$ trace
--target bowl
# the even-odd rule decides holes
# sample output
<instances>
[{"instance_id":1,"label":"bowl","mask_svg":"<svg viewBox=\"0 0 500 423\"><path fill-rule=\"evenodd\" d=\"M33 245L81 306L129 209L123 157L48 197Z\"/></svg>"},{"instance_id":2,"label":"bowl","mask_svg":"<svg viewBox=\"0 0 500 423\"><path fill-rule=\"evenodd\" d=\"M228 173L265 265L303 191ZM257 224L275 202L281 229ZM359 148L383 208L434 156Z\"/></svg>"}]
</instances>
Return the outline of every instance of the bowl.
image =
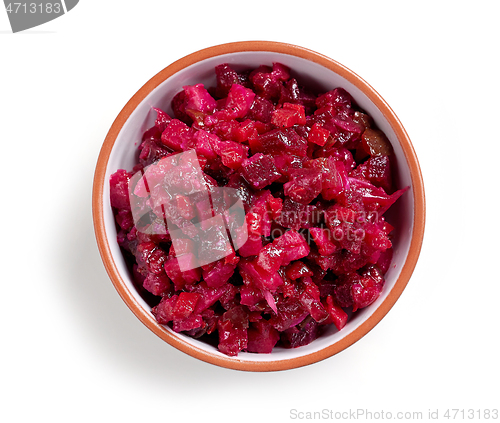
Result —
<instances>
[{"instance_id":1,"label":"bowl","mask_svg":"<svg viewBox=\"0 0 500 423\"><path fill-rule=\"evenodd\" d=\"M422 178L417 158L407 133L391 108L370 85L353 72L331 58L302 47L283 43L263 41L250 41L225 44L203 49L172 63L148 81L126 104L113 123L104 141L96 167L93 189L93 220L98 247L105 267L111 280L122 299L136 316L153 332L172 346L196 358L215 365L244 371L276 371L304 366L330 357L348 347L368 333L388 312L400 296L408 282L418 259L423 238L425 219L425 198ZM301 83L326 92L336 87L342 87L352 95L359 106L372 116L376 124L388 137L393 147L397 165L395 175L398 188L410 185L410 190L401 197L391 209L391 222L395 227L393 243L394 255L391 265L385 276L386 282L381 295L373 304L356 312L340 332L332 326L321 336L308 345L293 349L275 347L271 354L256 354L241 352L235 357L226 356L211 345L189 337L157 323L148 305L135 289L131 276L116 240L117 233L110 201L109 177L118 169L132 169L135 163L137 142L145 130L154 124L155 114L151 109L155 106L171 113L170 100L185 85L204 83L206 87L215 85L214 67L225 62L238 69L256 67L263 64L271 65L275 61L292 68L292 73Z\"/></svg>"}]
</instances>

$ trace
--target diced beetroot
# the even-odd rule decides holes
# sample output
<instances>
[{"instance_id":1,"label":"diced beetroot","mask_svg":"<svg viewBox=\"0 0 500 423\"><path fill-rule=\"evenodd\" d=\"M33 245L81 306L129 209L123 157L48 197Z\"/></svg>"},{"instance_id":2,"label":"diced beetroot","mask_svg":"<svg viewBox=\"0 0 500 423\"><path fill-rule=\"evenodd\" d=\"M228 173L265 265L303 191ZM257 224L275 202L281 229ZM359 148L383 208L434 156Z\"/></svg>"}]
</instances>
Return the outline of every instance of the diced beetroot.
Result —
<instances>
[{"instance_id":1,"label":"diced beetroot","mask_svg":"<svg viewBox=\"0 0 500 423\"><path fill-rule=\"evenodd\" d=\"M245 160L242 165L242 169L241 173L247 182L257 189L261 189L279 179L281 175L278 171L271 156L258 153Z\"/></svg>"},{"instance_id":2,"label":"diced beetroot","mask_svg":"<svg viewBox=\"0 0 500 423\"><path fill-rule=\"evenodd\" d=\"M303 277L302 282L304 288L299 298L301 304L309 313L313 319L320 323L324 322L328 318L328 314L326 310L320 300L320 293L319 289L312 281L311 277Z\"/></svg>"},{"instance_id":3,"label":"diced beetroot","mask_svg":"<svg viewBox=\"0 0 500 423\"><path fill-rule=\"evenodd\" d=\"M125 230L129 230L134 226L134 222L132 214L130 210L128 209L122 209L118 211L119 212L115 215L115 219L118 224L121 228Z\"/></svg>"},{"instance_id":4,"label":"diced beetroot","mask_svg":"<svg viewBox=\"0 0 500 423\"><path fill-rule=\"evenodd\" d=\"M355 310L366 307L371 304L379 297L382 288L383 287L379 285L369 286L365 286L361 283L354 283L351 288L353 301L353 311L357 311Z\"/></svg>"},{"instance_id":5,"label":"diced beetroot","mask_svg":"<svg viewBox=\"0 0 500 423\"><path fill-rule=\"evenodd\" d=\"M317 207L312 205L305 205L295 202L288 198L286 198L283 203L281 214L276 220L281 226L292 229L309 228L320 222L320 215Z\"/></svg>"},{"instance_id":6,"label":"diced beetroot","mask_svg":"<svg viewBox=\"0 0 500 423\"><path fill-rule=\"evenodd\" d=\"M217 288L226 284L233 274L236 268L236 264L225 263L223 260L219 260L211 270L207 271L203 271L203 278L206 282L209 287Z\"/></svg>"},{"instance_id":7,"label":"diced beetroot","mask_svg":"<svg viewBox=\"0 0 500 423\"><path fill-rule=\"evenodd\" d=\"M341 88L336 88L318 97L316 101L316 104L318 108L329 106L333 106L337 111L340 111L351 108L353 100L350 94L345 90Z\"/></svg>"},{"instance_id":8,"label":"diced beetroot","mask_svg":"<svg viewBox=\"0 0 500 423\"><path fill-rule=\"evenodd\" d=\"M227 116L218 116L216 111L215 115L206 116L204 120L204 124L210 132L218 136L221 140L228 141L232 141L236 140L239 130L240 124L236 119L231 119Z\"/></svg>"},{"instance_id":9,"label":"diced beetroot","mask_svg":"<svg viewBox=\"0 0 500 423\"><path fill-rule=\"evenodd\" d=\"M257 258L256 265L268 273L275 273L281 266L284 254L284 250L282 248L278 247L276 241L267 245L259 251Z\"/></svg>"},{"instance_id":10,"label":"diced beetroot","mask_svg":"<svg viewBox=\"0 0 500 423\"><path fill-rule=\"evenodd\" d=\"M323 146L325 145L331 133L327 130L329 129L324 128L318 123L314 123L308 135L308 141L318 145Z\"/></svg>"},{"instance_id":11,"label":"diced beetroot","mask_svg":"<svg viewBox=\"0 0 500 423\"><path fill-rule=\"evenodd\" d=\"M337 249L337 245L333 242L333 238L329 229L323 228L309 228L309 232L311 233L312 237L318 248L319 253L324 256L329 256Z\"/></svg>"},{"instance_id":12,"label":"diced beetroot","mask_svg":"<svg viewBox=\"0 0 500 423\"><path fill-rule=\"evenodd\" d=\"M275 109L274 104L270 101L257 95L254 99L253 103L248 114L247 113L248 118L258 121L266 123L271 123L272 115Z\"/></svg>"},{"instance_id":13,"label":"diced beetroot","mask_svg":"<svg viewBox=\"0 0 500 423\"><path fill-rule=\"evenodd\" d=\"M332 296L328 295L326 299L326 308L331 319L336 327L340 331L344 327L348 319L347 313L340 307L333 302Z\"/></svg>"},{"instance_id":14,"label":"diced beetroot","mask_svg":"<svg viewBox=\"0 0 500 423\"><path fill-rule=\"evenodd\" d=\"M219 141L215 146L214 150L221 158L223 164L231 169L236 169L240 167L248 155L248 147L242 144L232 141Z\"/></svg>"},{"instance_id":15,"label":"diced beetroot","mask_svg":"<svg viewBox=\"0 0 500 423\"><path fill-rule=\"evenodd\" d=\"M305 157L307 154L307 140L297 134L297 132L292 128L284 128L282 129L275 129L261 135L258 139L256 143L250 145L253 154L257 152L280 154L284 152L301 157Z\"/></svg>"},{"instance_id":16,"label":"diced beetroot","mask_svg":"<svg viewBox=\"0 0 500 423\"><path fill-rule=\"evenodd\" d=\"M278 248L283 250L282 257L282 265L287 266L291 261L300 259L307 256L310 252L310 248L307 242L302 235L300 235L297 231L292 229L286 232L281 236L274 241L274 242Z\"/></svg>"},{"instance_id":17,"label":"diced beetroot","mask_svg":"<svg viewBox=\"0 0 500 423\"><path fill-rule=\"evenodd\" d=\"M393 254L393 250L394 249L390 248L380 254L379 258L377 262L377 265L383 274L385 274L389 269L390 265L392 261Z\"/></svg>"},{"instance_id":18,"label":"diced beetroot","mask_svg":"<svg viewBox=\"0 0 500 423\"><path fill-rule=\"evenodd\" d=\"M282 332L300 323L308 316L308 312L303 308L301 304L291 297L290 299L285 300L278 302L277 306L278 312L270 317L269 323L276 329L280 332Z\"/></svg>"},{"instance_id":19,"label":"diced beetroot","mask_svg":"<svg viewBox=\"0 0 500 423\"><path fill-rule=\"evenodd\" d=\"M152 107L157 113L157 117L155 121L155 127L159 129L159 131L163 132L171 120L171 117L161 109Z\"/></svg>"},{"instance_id":20,"label":"diced beetroot","mask_svg":"<svg viewBox=\"0 0 500 423\"><path fill-rule=\"evenodd\" d=\"M129 190L128 186L130 178L130 174L124 170L122 168L110 176L110 192L111 206L120 209L130 209Z\"/></svg>"},{"instance_id":21,"label":"diced beetroot","mask_svg":"<svg viewBox=\"0 0 500 423\"><path fill-rule=\"evenodd\" d=\"M139 268L146 268L150 272L156 275L162 274L164 270L164 264L167 257L164 251L158 248L157 245L152 242L142 243L137 246L136 257Z\"/></svg>"},{"instance_id":22,"label":"diced beetroot","mask_svg":"<svg viewBox=\"0 0 500 423\"><path fill-rule=\"evenodd\" d=\"M157 275L153 273L149 273L145 279L143 283L144 288L148 291L157 296L161 296L169 291L171 285L170 280L165 273Z\"/></svg>"},{"instance_id":23,"label":"diced beetroot","mask_svg":"<svg viewBox=\"0 0 500 423\"><path fill-rule=\"evenodd\" d=\"M248 215L251 218L246 222L251 223L249 229L249 233L262 235L266 237L270 237L272 211L268 201L272 196L269 191L263 191L259 194L254 196Z\"/></svg>"},{"instance_id":24,"label":"diced beetroot","mask_svg":"<svg viewBox=\"0 0 500 423\"><path fill-rule=\"evenodd\" d=\"M185 97L185 103L184 108L187 114L193 111L197 111L210 114L213 113L216 107L216 102L213 98L204 87L204 84L197 84L192 86L184 86L183 88L186 94Z\"/></svg>"},{"instance_id":25,"label":"diced beetroot","mask_svg":"<svg viewBox=\"0 0 500 423\"><path fill-rule=\"evenodd\" d=\"M295 169L303 169L306 158L288 154L282 153L280 154L273 154L274 162L278 170L278 171L284 176L277 181L279 182L287 183L290 177L290 172Z\"/></svg>"},{"instance_id":26,"label":"diced beetroot","mask_svg":"<svg viewBox=\"0 0 500 423\"><path fill-rule=\"evenodd\" d=\"M250 137L258 137L258 132L256 124L253 120L247 119L241 123L239 127L235 133L235 141L242 143L246 142Z\"/></svg>"},{"instance_id":27,"label":"diced beetroot","mask_svg":"<svg viewBox=\"0 0 500 423\"><path fill-rule=\"evenodd\" d=\"M181 290L186 284L189 285L200 280L201 276L201 272L199 268L192 269L188 271L184 272L181 271L178 262L177 258L171 257L165 261L164 266L165 271L171 280L174 284L176 291Z\"/></svg>"},{"instance_id":28,"label":"diced beetroot","mask_svg":"<svg viewBox=\"0 0 500 423\"><path fill-rule=\"evenodd\" d=\"M332 157L329 157L326 165L323 169L323 176L322 195L325 200L330 200L335 199L345 190L349 188L349 184L345 166L341 161L336 160Z\"/></svg>"},{"instance_id":29,"label":"diced beetroot","mask_svg":"<svg viewBox=\"0 0 500 423\"><path fill-rule=\"evenodd\" d=\"M312 168L314 169L293 169L290 171L291 181L284 184L284 194L294 201L303 204L308 204L314 200L322 191L322 184L323 176L321 170Z\"/></svg>"},{"instance_id":30,"label":"diced beetroot","mask_svg":"<svg viewBox=\"0 0 500 423\"><path fill-rule=\"evenodd\" d=\"M238 252L241 257L246 257L253 256L258 254L262 248L262 235L253 235L248 237L248 238L244 245L239 248Z\"/></svg>"},{"instance_id":31,"label":"diced beetroot","mask_svg":"<svg viewBox=\"0 0 500 423\"><path fill-rule=\"evenodd\" d=\"M269 100L276 100L279 98L281 90L280 90L282 83L282 78L286 75L281 71L274 73L270 67L262 66L250 73L250 80L254 87L256 94L265 98Z\"/></svg>"},{"instance_id":32,"label":"diced beetroot","mask_svg":"<svg viewBox=\"0 0 500 423\"><path fill-rule=\"evenodd\" d=\"M192 123L192 119L186 114L185 107L185 95L186 95L184 90L182 90L173 97L171 104L174 114L175 118L189 125Z\"/></svg>"},{"instance_id":33,"label":"diced beetroot","mask_svg":"<svg viewBox=\"0 0 500 423\"><path fill-rule=\"evenodd\" d=\"M159 304L152 309L152 312L159 324L166 324L174 319L174 309L179 295L174 295L171 297L163 297Z\"/></svg>"},{"instance_id":34,"label":"diced beetroot","mask_svg":"<svg viewBox=\"0 0 500 423\"><path fill-rule=\"evenodd\" d=\"M187 86L171 100L174 119L156 107L156 124L143 133L139 146L139 159L131 174L121 169L110 177L110 198L117 227L117 240L132 268L134 285L147 302L157 302L151 311L159 323L170 325L174 331L203 340L218 330L220 352L234 357L240 351L270 353L276 344L292 349L310 343L320 335L324 326L334 324L339 331L347 324L347 306L354 312L373 303L380 296L385 282L384 275L392 264L391 226L382 215L409 187L393 192L392 148L388 140L343 88L337 88L318 96L299 85L286 66L275 64L237 73L228 63L216 67L217 87L206 88L201 84Z\"/></svg>"},{"instance_id":35,"label":"diced beetroot","mask_svg":"<svg viewBox=\"0 0 500 423\"><path fill-rule=\"evenodd\" d=\"M257 310L261 311L263 309L257 307L258 304L265 300L263 296L262 290L258 288L253 284L249 283L241 286L240 289L240 294L241 298L239 304L247 306L251 310Z\"/></svg>"},{"instance_id":36,"label":"diced beetroot","mask_svg":"<svg viewBox=\"0 0 500 423\"><path fill-rule=\"evenodd\" d=\"M280 338L282 343L285 348L295 348L306 345L310 343L319 336L320 332L320 326L313 318L308 318L297 326L292 327L286 330L282 333Z\"/></svg>"},{"instance_id":37,"label":"diced beetroot","mask_svg":"<svg viewBox=\"0 0 500 423\"><path fill-rule=\"evenodd\" d=\"M274 198L271 194L268 198L268 208L271 214L272 219L275 219L280 216L282 208L283 200L280 198Z\"/></svg>"},{"instance_id":38,"label":"diced beetroot","mask_svg":"<svg viewBox=\"0 0 500 423\"><path fill-rule=\"evenodd\" d=\"M227 290L227 286L223 286L218 288L209 288L205 282L201 282L194 287L192 292L200 293L200 297L197 303L193 313L195 314L199 314L216 303Z\"/></svg>"},{"instance_id":39,"label":"diced beetroot","mask_svg":"<svg viewBox=\"0 0 500 423\"><path fill-rule=\"evenodd\" d=\"M282 109L276 109L273 113L271 123L277 127L285 128L289 128L297 124L304 125L306 122L304 106L296 104L288 103L284 103Z\"/></svg>"},{"instance_id":40,"label":"diced beetroot","mask_svg":"<svg viewBox=\"0 0 500 423\"><path fill-rule=\"evenodd\" d=\"M172 326L173 330L176 332L190 331L194 329L204 327L205 325L204 321L202 316L200 315L191 314L190 316L185 319L181 320L174 320Z\"/></svg>"},{"instance_id":41,"label":"diced beetroot","mask_svg":"<svg viewBox=\"0 0 500 423\"><path fill-rule=\"evenodd\" d=\"M248 330L248 336L247 351L255 353L270 353L278 341L280 336L277 330L265 320L260 320L251 324Z\"/></svg>"},{"instance_id":42,"label":"diced beetroot","mask_svg":"<svg viewBox=\"0 0 500 423\"><path fill-rule=\"evenodd\" d=\"M195 147L196 153L205 157L211 160L215 159L218 156L214 150L214 146L220 141L218 137L203 130L198 130L194 135Z\"/></svg>"},{"instance_id":43,"label":"diced beetroot","mask_svg":"<svg viewBox=\"0 0 500 423\"><path fill-rule=\"evenodd\" d=\"M186 149L192 142L193 134L192 130L183 122L177 119L172 119L166 128L163 132L161 137L161 141L164 145L177 151L181 151Z\"/></svg>"},{"instance_id":44,"label":"diced beetroot","mask_svg":"<svg viewBox=\"0 0 500 423\"><path fill-rule=\"evenodd\" d=\"M312 271L306 264L301 261L297 260L288 265L286 269L286 276L292 280L300 279L299 278L307 276L313 276L313 272Z\"/></svg>"},{"instance_id":45,"label":"diced beetroot","mask_svg":"<svg viewBox=\"0 0 500 423\"><path fill-rule=\"evenodd\" d=\"M215 67L215 71L217 79L217 83L216 92L217 96L221 98L226 97L232 85L239 83L238 73L232 69L228 64L222 64Z\"/></svg>"},{"instance_id":46,"label":"diced beetroot","mask_svg":"<svg viewBox=\"0 0 500 423\"><path fill-rule=\"evenodd\" d=\"M251 107L255 97L255 93L253 91L238 84L233 84L230 89L226 100L224 115L233 119L242 118L248 113Z\"/></svg>"},{"instance_id":47,"label":"diced beetroot","mask_svg":"<svg viewBox=\"0 0 500 423\"><path fill-rule=\"evenodd\" d=\"M229 356L235 356L240 351L247 348L248 339L247 330L249 324L248 321L248 315L242 306L237 306L225 312L222 317L218 322L219 343L218 347L220 351Z\"/></svg>"},{"instance_id":48,"label":"diced beetroot","mask_svg":"<svg viewBox=\"0 0 500 423\"><path fill-rule=\"evenodd\" d=\"M283 280L280 275L276 272L272 273L268 273L258 266L257 267L256 263L247 259L242 259L238 264L239 271L242 276L252 279L256 286L262 290L267 290L273 292L275 292L278 287L283 284Z\"/></svg>"},{"instance_id":49,"label":"diced beetroot","mask_svg":"<svg viewBox=\"0 0 500 423\"><path fill-rule=\"evenodd\" d=\"M360 134L363 132L364 128L362 125L360 125L353 121L351 116L347 117L345 116L341 116L343 117L334 117L332 120L336 126L345 131Z\"/></svg>"},{"instance_id":50,"label":"diced beetroot","mask_svg":"<svg viewBox=\"0 0 500 423\"><path fill-rule=\"evenodd\" d=\"M349 175L355 177L362 177L377 187L381 187L387 192L391 192L392 186L391 168L389 156L373 156L364 163L360 165Z\"/></svg>"},{"instance_id":51,"label":"diced beetroot","mask_svg":"<svg viewBox=\"0 0 500 423\"><path fill-rule=\"evenodd\" d=\"M174 307L173 312L173 320L179 320L177 321L183 320L192 314L198 301L200 297L199 293L181 292Z\"/></svg>"}]
</instances>

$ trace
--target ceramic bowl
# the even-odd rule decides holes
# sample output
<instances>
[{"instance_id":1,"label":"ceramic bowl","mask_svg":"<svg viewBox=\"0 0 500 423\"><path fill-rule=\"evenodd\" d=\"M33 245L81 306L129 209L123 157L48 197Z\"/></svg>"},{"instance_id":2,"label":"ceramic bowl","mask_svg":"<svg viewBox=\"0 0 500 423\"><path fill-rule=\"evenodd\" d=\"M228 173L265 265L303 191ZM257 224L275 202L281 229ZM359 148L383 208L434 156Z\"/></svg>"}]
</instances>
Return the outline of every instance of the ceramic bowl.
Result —
<instances>
[{"instance_id":1,"label":"ceramic bowl","mask_svg":"<svg viewBox=\"0 0 500 423\"><path fill-rule=\"evenodd\" d=\"M148 81L127 103L112 125L102 147L96 168L93 191L93 217L97 242L104 265L118 293L136 316L153 332L171 345L196 358L219 366L246 371L271 371L295 368L319 361L338 353L359 340L385 316L400 296L408 282L417 262L423 238L425 218L425 203L423 183L417 158L407 133L391 108L370 85L350 70L332 59L308 49L288 44L262 41L251 41L226 44L200 50L169 65ZM136 159L137 143L145 130L153 125L155 117L152 107L159 107L171 114L170 100L184 86L202 82L206 87L215 86L215 66L227 62L237 70L279 62L291 68L294 76L303 84L324 92L340 86L352 95L359 106L372 116L377 126L387 135L393 146L397 164L396 179L399 188L407 186L411 187L390 210L390 221L395 227L393 243L394 255L381 296L371 305L356 312L340 332L332 326L320 337L308 345L294 349L275 348L271 354L255 354L242 352L236 357L228 357L212 346L174 331L157 323L148 305L136 290L126 264L116 240L116 230L109 197L109 177L118 169L132 169Z\"/></svg>"}]
</instances>

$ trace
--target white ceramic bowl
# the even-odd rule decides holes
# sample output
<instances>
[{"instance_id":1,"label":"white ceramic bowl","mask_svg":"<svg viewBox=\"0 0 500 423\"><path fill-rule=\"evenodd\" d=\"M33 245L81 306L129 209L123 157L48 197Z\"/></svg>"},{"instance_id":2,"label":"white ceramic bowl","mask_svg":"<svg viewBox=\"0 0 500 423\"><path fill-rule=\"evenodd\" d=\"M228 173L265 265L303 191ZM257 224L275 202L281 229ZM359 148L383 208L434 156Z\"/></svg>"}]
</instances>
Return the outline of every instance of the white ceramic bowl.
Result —
<instances>
[{"instance_id":1,"label":"white ceramic bowl","mask_svg":"<svg viewBox=\"0 0 500 423\"><path fill-rule=\"evenodd\" d=\"M381 320L397 300L408 282L418 258L423 237L425 218L425 202L422 178L416 156L408 136L395 114L375 90L354 73L328 57L300 47L274 42L256 41L226 44L205 49L184 57L161 71L143 86L124 107L113 124L102 147L95 174L93 197L93 211L96 236L102 259L112 281L120 295L137 317L151 330L171 345L199 359L228 368L253 371L267 371L287 369L306 365L326 358L344 349L361 338ZM214 67L226 62L237 70L279 62L291 68L292 74L303 84L325 91L338 87L344 88L352 95L359 106L372 116L377 126L387 135L393 146L397 164L396 181L399 188L410 185L411 189L397 201L387 214L395 229L393 262L386 275L386 283L380 297L370 306L358 311L340 332L332 325L327 332L307 346L294 349L275 348L271 354L239 353L237 357L228 357L212 346L174 331L157 323L148 305L136 291L117 242L114 218L110 203L109 178L118 169L132 169L137 160L137 144L143 132L154 124L155 114L151 107L158 107L171 114L170 100L183 86L202 83L207 87L216 85Z\"/></svg>"}]
</instances>

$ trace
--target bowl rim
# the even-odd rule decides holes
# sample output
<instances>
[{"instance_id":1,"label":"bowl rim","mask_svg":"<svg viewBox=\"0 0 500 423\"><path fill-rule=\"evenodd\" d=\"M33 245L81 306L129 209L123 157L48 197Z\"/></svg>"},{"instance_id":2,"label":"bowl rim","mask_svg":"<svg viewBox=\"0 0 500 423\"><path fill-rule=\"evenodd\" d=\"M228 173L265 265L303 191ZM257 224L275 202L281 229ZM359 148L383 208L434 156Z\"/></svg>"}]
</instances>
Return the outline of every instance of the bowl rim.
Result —
<instances>
[{"instance_id":1,"label":"bowl rim","mask_svg":"<svg viewBox=\"0 0 500 423\"><path fill-rule=\"evenodd\" d=\"M340 352L359 340L378 324L393 306L405 288L417 263L423 240L425 221L425 197L422 174L416 154L406 131L394 112L381 96L365 81L355 73L335 60L309 49L291 44L272 41L239 41L205 48L190 54L174 62L155 75L137 91L118 114L107 134L99 154L94 175L92 198L92 209L94 228L98 248L105 268L115 288L123 300L135 315L154 333L169 344L193 357L212 364L236 370L253 371L272 371L285 370L305 366L323 360ZM315 352L296 357L271 361L250 361L218 355L194 346L175 334L169 332L144 310L127 287L118 270L110 249L105 229L103 203L105 176L110 155L117 137L123 126L137 106L158 86L174 74L191 65L209 58L227 54L253 51L271 52L291 55L314 62L338 74L361 90L379 109L394 131L401 146L409 168L411 178L414 207L414 216L413 227L408 255L394 286L385 299L370 317L349 334L335 343Z\"/></svg>"}]
</instances>

